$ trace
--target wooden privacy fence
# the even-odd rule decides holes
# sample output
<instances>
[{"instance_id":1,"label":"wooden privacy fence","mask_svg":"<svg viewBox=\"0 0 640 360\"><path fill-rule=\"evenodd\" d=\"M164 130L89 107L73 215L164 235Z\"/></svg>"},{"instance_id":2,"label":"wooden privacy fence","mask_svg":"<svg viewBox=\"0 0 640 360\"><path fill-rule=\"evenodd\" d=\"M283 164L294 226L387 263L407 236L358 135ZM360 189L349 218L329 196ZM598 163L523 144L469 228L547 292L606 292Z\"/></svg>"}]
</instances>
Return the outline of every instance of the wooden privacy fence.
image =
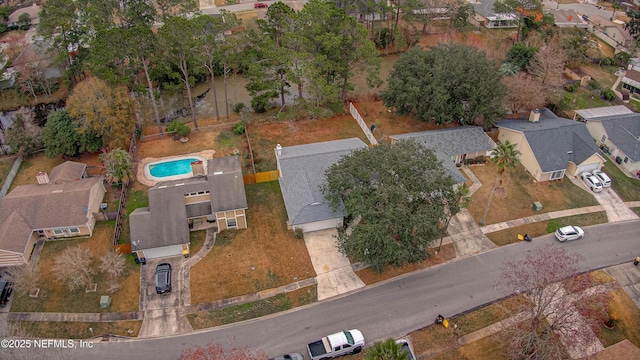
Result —
<instances>
[{"instance_id":1,"label":"wooden privacy fence","mask_svg":"<svg viewBox=\"0 0 640 360\"><path fill-rule=\"evenodd\" d=\"M122 224L124 216L127 191L129 180L122 182L122 186L119 199L119 205L115 224L113 240L112 246L113 244L114 251L118 251L122 254L126 254L131 253L131 248L130 244L125 244L128 245L128 251L124 252L127 248L126 247L122 247L118 244L119 238L122 228ZM131 139L129 150L128 153L135 162L137 147L135 130L132 134Z\"/></svg>"},{"instance_id":2,"label":"wooden privacy fence","mask_svg":"<svg viewBox=\"0 0 640 360\"><path fill-rule=\"evenodd\" d=\"M262 172L255 174L251 174L243 175L243 180L245 185L248 185L258 183L273 181L277 180L279 177L279 170L271 170L273 171Z\"/></svg>"}]
</instances>

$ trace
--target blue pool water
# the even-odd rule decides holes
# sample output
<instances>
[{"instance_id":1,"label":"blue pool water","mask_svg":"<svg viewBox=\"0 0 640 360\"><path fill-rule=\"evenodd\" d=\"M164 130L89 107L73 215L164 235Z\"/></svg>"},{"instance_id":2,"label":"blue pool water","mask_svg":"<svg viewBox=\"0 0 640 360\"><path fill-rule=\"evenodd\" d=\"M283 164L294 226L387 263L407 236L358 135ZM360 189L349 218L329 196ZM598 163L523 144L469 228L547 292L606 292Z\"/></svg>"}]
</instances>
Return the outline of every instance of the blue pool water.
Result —
<instances>
[{"instance_id":1,"label":"blue pool water","mask_svg":"<svg viewBox=\"0 0 640 360\"><path fill-rule=\"evenodd\" d=\"M186 158L188 159L183 159L164 162L152 165L149 166L149 171L151 175L155 177L160 178L179 175L190 174L192 171L191 162L199 160L195 158Z\"/></svg>"}]
</instances>

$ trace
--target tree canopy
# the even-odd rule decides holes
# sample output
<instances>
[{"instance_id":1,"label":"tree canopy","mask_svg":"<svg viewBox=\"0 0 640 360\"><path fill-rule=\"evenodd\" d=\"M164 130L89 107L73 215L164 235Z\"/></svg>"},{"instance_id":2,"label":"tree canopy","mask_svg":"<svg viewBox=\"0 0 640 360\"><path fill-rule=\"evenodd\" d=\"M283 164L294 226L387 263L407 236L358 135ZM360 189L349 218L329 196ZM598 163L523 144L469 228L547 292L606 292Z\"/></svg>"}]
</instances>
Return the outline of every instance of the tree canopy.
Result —
<instances>
[{"instance_id":1,"label":"tree canopy","mask_svg":"<svg viewBox=\"0 0 640 360\"><path fill-rule=\"evenodd\" d=\"M446 198L454 195L453 181L433 152L417 142L409 140L391 144L382 144L374 148L357 150L345 156L326 171L326 181L321 189L333 207L337 209L343 204L345 210L352 219L361 218L360 223L356 225L350 235L341 234L339 241L341 250L354 260L369 263L378 271L382 271L386 265L398 266L423 260L428 256L426 251L431 243L440 234L439 221L445 217Z\"/></svg>"},{"instance_id":2,"label":"tree canopy","mask_svg":"<svg viewBox=\"0 0 640 360\"><path fill-rule=\"evenodd\" d=\"M484 52L467 45L450 43L441 44L426 51L418 47L414 48L402 55L394 65L388 79L388 88L381 93L385 106L395 108L399 114L415 114L421 121L441 123L458 122L462 124L473 124L481 119L486 126L490 126L504 114L501 103L506 90L500 81L502 76L497 66L489 60Z\"/></svg>"},{"instance_id":3,"label":"tree canopy","mask_svg":"<svg viewBox=\"0 0 640 360\"><path fill-rule=\"evenodd\" d=\"M67 111L76 121L79 133L88 136L96 136L102 139L103 145L111 149L125 148L135 127L135 117L133 109L133 103L126 88L124 87L111 88L102 80L93 77L79 83L67 100Z\"/></svg>"},{"instance_id":4,"label":"tree canopy","mask_svg":"<svg viewBox=\"0 0 640 360\"><path fill-rule=\"evenodd\" d=\"M42 131L42 141L45 148L45 156L52 158L62 155L71 156L75 156L80 152L83 147L81 142L82 137L77 130L73 119L68 112L64 110L50 112L47 117L47 121Z\"/></svg>"}]
</instances>

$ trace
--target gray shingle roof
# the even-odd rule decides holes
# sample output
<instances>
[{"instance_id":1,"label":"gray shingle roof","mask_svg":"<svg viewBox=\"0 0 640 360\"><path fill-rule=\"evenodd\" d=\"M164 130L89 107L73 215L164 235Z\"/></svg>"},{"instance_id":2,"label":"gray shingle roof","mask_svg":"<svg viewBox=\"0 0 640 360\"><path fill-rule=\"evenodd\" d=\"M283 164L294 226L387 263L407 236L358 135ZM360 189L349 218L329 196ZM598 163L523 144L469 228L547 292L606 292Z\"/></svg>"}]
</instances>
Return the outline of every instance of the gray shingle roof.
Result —
<instances>
[{"instance_id":1,"label":"gray shingle roof","mask_svg":"<svg viewBox=\"0 0 640 360\"><path fill-rule=\"evenodd\" d=\"M149 189L149 207L136 209L129 216L131 237L132 241L140 241L138 248L144 249L189 243L189 235L187 209L185 202L185 194L203 191L209 191L211 200L210 204L202 206L193 206L189 208L190 215L197 216L209 215L201 213L206 209L210 209L212 214L218 211L241 209L247 209L247 203L239 158L235 155L230 157L216 158L208 160L208 175L172 181L161 182Z\"/></svg>"},{"instance_id":2,"label":"gray shingle roof","mask_svg":"<svg viewBox=\"0 0 640 360\"><path fill-rule=\"evenodd\" d=\"M632 161L640 161L640 113L632 113L632 114L609 116L597 118L589 121L600 121L604 128L610 141L623 151Z\"/></svg>"},{"instance_id":3,"label":"gray shingle roof","mask_svg":"<svg viewBox=\"0 0 640 360\"><path fill-rule=\"evenodd\" d=\"M28 242L33 230L24 218L20 214L16 209L0 224L0 249L20 253L25 253Z\"/></svg>"},{"instance_id":4,"label":"gray shingle roof","mask_svg":"<svg viewBox=\"0 0 640 360\"><path fill-rule=\"evenodd\" d=\"M49 179L51 183L59 183L71 181L79 179L83 177L87 166L83 163L71 161L67 161L52 169Z\"/></svg>"},{"instance_id":5,"label":"gray shingle roof","mask_svg":"<svg viewBox=\"0 0 640 360\"><path fill-rule=\"evenodd\" d=\"M389 136L393 139L401 140L408 139L415 139L420 142L426 147L433 150L440 161L442 161L444 167L453 178L456 183L463 183L467 180L461 174L455 163L451 158L463 154L492 150L494 146L493 142L484 132L482 128L474 126L459 127Z\"/></svg>"},{"instance_id":6,"label":"gray shingle roof","mask_svg":"<svg viewBox=\"0 0 640 360\"><path fill-rule=\"evenodd\" d=\"M595 153L601 154L584 123L558 117L549 110L542 108L539 122L531 122L523 119L513 120L502 120L497 123L498 127L513 130L524 134L543 172L550 172L566 169L569 162L580 164Z\"/></svg>"},{"instance_id":7,"label":"gray shingle roof","mask_svg":"<svg viewBox=\"0 0 640 360\"><path fill-rule=\"evenodd\" d=\"M345 216L342 205L334 212L320 190L321 185L325 179L325 171L332 165L337 163L339 159L355 150L368 147L358 138L347 139L323 142L297 146L283 147L278 158L281 174L279 181L290 223L295 225Z\"/></svg>"}]
</instances>

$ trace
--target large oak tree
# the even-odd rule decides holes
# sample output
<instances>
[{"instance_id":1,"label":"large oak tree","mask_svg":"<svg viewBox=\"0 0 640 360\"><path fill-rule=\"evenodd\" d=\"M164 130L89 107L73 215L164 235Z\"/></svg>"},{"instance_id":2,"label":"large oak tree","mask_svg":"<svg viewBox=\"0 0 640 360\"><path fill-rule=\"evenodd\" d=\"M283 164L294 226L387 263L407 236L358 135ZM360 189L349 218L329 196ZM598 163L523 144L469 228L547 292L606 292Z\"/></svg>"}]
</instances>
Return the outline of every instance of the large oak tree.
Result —
<instances>
[{"instance_id":1,"label":"large oak tree","mask_svg":"<svg viewBox=\"0 0 640 360\"><path fill-rule=\"evenodd\" d=\"M413 114L423 121L440 123L458 122L462 124L472 124L480 120L489 127L505 113L501 104L505 89L500 80L502 76L497 66L489 60L484 52L467 45L450 43L441 44L426 51L419 47L414 48L402 55L394 65L388 79L388 88L382 92L382 99L387 107L395 108L399 114Z\"/></svg>"},{"instance_id":2,"label":"large oak tree","mask_svg":"<svg viewBox=\"0 0 640 360\"><path fill-rule=\"evenodd\" d=\"M424 260L427 256L427 250L432 242L440 235L440 220L445 218L445 207L450 197L455 197L454 183L432 151L417 142L409 140L391 144L382 144L371 149L367 148L355 151L345 156L326 171L326 182L322 187L323 192L333 207L337 209L343 204L345 210L352 219L361 218L359 224L355 225L349 236L345 233L340 235L339 242L341 250L350 256L352 260L365 262L372 265L377 271L382 271L386 265L396 266Z\"/></svg>"}]
</instances>

